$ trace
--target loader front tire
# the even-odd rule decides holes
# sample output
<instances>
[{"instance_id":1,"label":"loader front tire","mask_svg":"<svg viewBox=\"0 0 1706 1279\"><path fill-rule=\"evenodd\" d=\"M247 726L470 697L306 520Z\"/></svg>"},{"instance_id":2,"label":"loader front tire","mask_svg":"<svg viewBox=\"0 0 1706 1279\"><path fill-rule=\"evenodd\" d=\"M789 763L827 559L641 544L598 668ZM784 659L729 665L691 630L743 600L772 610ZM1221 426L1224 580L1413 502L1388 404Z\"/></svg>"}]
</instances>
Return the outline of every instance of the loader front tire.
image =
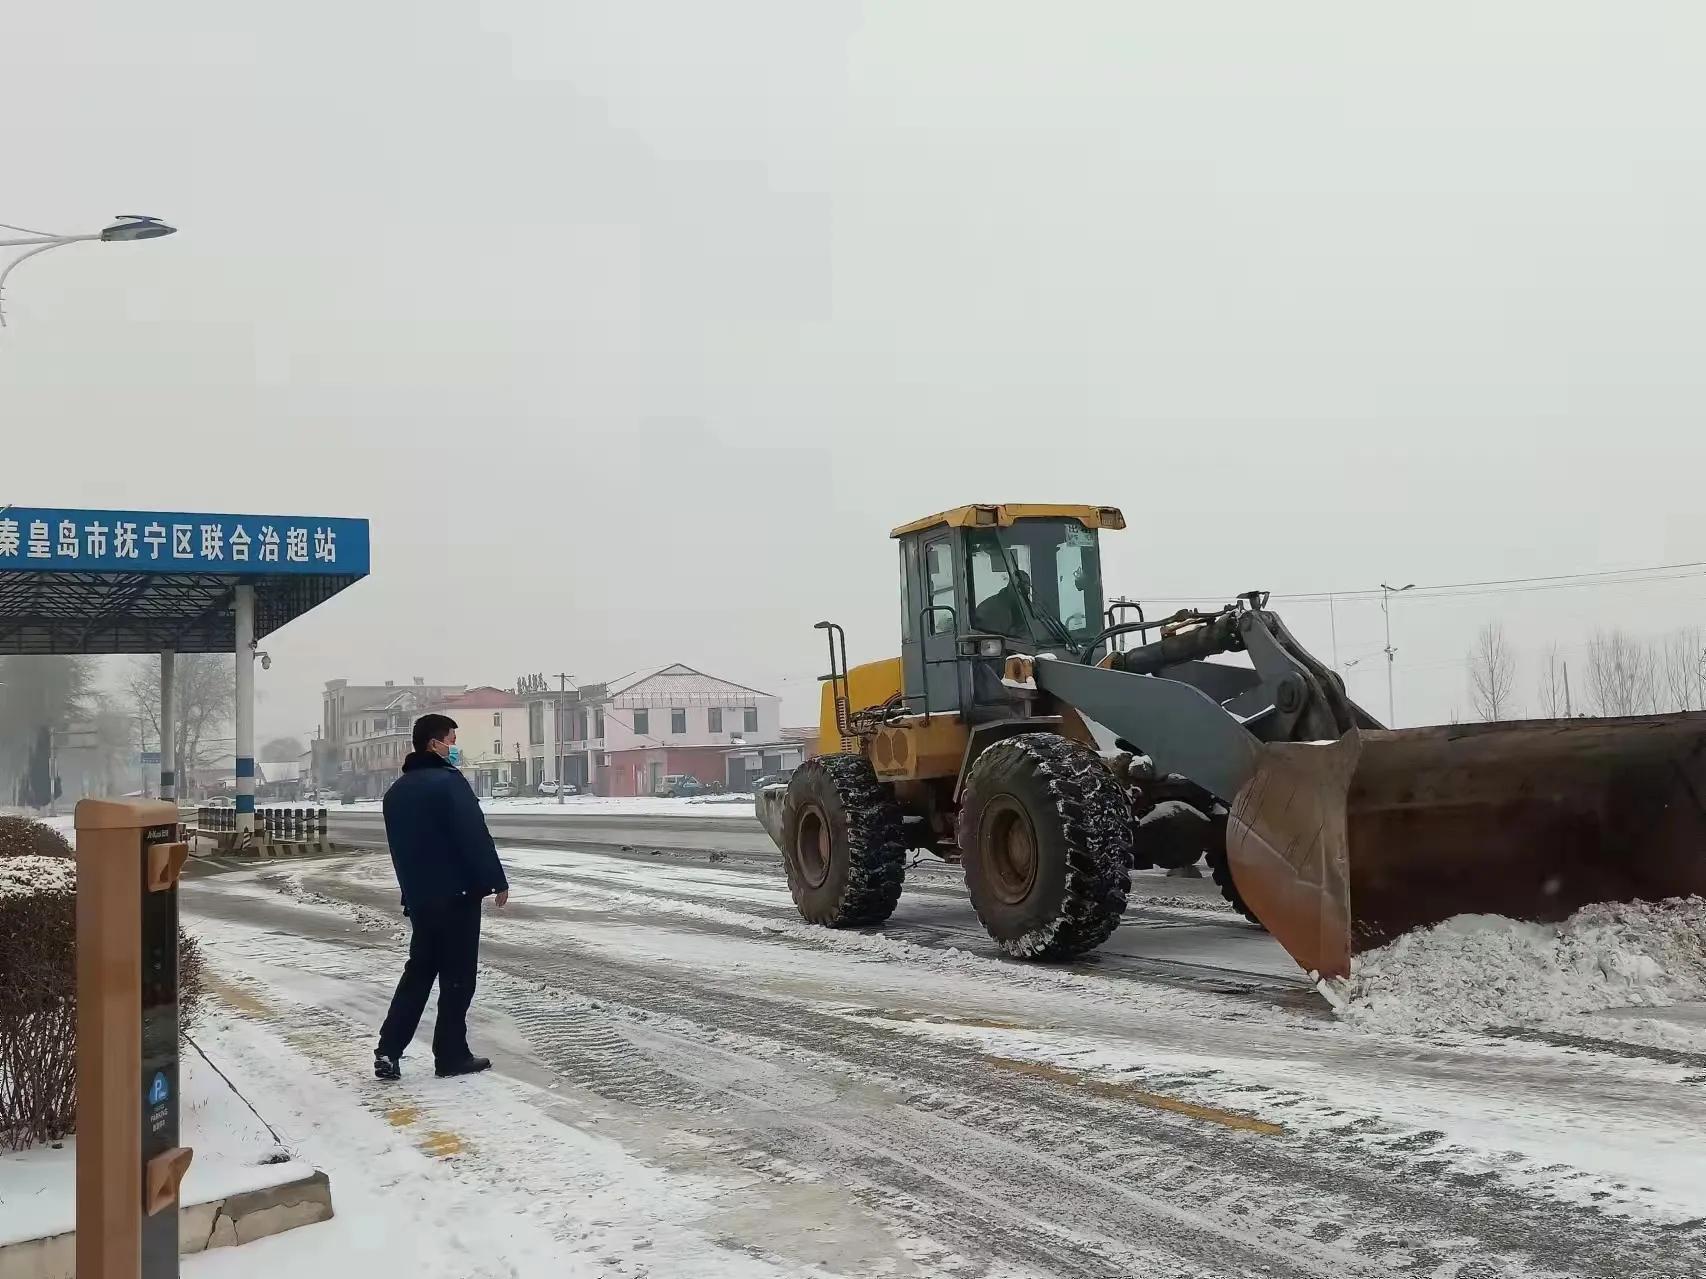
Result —
<instances>
[{"instance_id":1,"label":"loader front tire","mask_svg":"<svg viewBox=\"0 0 1706 1279\"><path fill-rule=\"evenodd\" d=\"M1003 952L1026 959L1065 959L1097 947L1115 930L1125 909L1129 885L1127 862L1132 842L1131 807L1123 789L1098 754L1082 744L1052 733L1027 733L1005 739L989 747L972 767L963 789L958 834L969 894L979 919Z\"/></svg>"},{"instance_id":2,"label":"loader front tire","mask_svg":"<svg viewBox=\"0 0 1706 1279\"><path fill-rule=\"evenodd\" d=\"M1249 922L1265 927L1244 901L1233 879L1228 861L1224 836L1224 819L1222 819L1222 836L1210 844L1205 857L1213 880L1220 890L1224 899Z\"/></svg>"},{"instance_id":3,"label":"loader front tire","mask_svg":"<svg viewBox=\"0 0 1706 1279\"><path fill-rule=\"evenodd\" d=\"M781 822L784 864L791 895L804 920L829 927L850 927L882 923L898 903L905 871L906 839L902 812L888 788L879 782L868 761L859 755L825 755L805 762L793 773L784 802Z\"/></svg>"}]
</instances>

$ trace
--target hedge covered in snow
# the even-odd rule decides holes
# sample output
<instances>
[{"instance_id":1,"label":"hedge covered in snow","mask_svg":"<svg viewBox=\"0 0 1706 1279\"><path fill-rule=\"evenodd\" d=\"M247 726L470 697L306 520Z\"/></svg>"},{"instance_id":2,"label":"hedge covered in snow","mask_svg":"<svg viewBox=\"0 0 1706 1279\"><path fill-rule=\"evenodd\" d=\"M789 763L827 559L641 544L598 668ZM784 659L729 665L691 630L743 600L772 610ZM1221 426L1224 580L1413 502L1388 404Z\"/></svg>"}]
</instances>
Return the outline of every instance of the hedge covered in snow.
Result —
<instances>
[{"instance_id":1,"label":"hedge covered in snow","mask_svg":"<svg viewBox=\"0 0 1706 1279\"><path fill-rule=\"evenodd\" d=\"M0 818L0 937L7 940L0 948L0 1148L20 1149L62 1138L74 1130L76 1105L75 868L71 846L56 831L26 818ZM180 1025L189 1026L198 1006L202 987L202 965L198 947L179 930Z\"/></svg>"}]
</instances>

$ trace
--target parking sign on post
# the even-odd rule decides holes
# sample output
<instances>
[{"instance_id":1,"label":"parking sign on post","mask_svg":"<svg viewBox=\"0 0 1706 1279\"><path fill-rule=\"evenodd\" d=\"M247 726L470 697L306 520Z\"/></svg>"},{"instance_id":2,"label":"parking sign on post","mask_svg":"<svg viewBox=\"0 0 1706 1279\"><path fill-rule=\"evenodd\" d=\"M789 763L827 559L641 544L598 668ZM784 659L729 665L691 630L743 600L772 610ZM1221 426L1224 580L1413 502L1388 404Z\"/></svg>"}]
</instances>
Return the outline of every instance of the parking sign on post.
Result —
<instances>
[{"instance_id":1,"label":"parking sign on post","mask_svg":"<svg viewBox=\"0 0 1706 1279\"><path fill-rule=\"evenodd\" d=\"M84 800L77 805L77 1048L78 1126L76 1179L77 1273L106 1279L174 1279L178 1274L178 1191L192 1151L179 1145L177 882L189 849L180 839L175 804L141 800Z\"/></svg>"}]
</instances>

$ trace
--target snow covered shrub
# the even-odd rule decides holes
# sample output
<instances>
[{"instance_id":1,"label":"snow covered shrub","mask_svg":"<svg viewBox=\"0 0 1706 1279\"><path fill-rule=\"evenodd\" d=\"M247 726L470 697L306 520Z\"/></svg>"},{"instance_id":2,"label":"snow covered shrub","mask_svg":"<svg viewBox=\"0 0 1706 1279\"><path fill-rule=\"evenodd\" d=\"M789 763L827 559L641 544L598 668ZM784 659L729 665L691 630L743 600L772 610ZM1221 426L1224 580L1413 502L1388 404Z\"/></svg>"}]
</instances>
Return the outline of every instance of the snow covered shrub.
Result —
<instances>
[{"instance_id":1,"label":"snow covered shrub","mask_svg":"<svg viewBox=\"0 0 1706 1279\"><path fill-rule=\"evenodd\" d=\"M0 857L0 937L7 939L0 949L0 1148L21 1149L62 1138L74 1128L76 1017L75 992L75 862L62 856L16 855Z\"/></svg>"},{"instance_id":2,"label":"snow covered shrub","mask_svg":"<svg viewBox=\"0 0 1706 1279\"><path fill-rule=\"evenodd\" d=\"M74 849L58 831L40 822L17 816L0 816L0 858L32 856L70 858L74 856Z\"/></svg>"},{"instance_id":3,"label":"snow covered shrub","mask_svg":"<svg viewBox=\"0 0 1706 1279\"><path fill-rule=\"evenodd\" d=\"M205 966L198 939L186 934L180 924L178 935L179 1021L180 1033L191 1030L199 1019L205 987Z\"/></svg>"},{"instance_id":4,"label":"snow covered shrub","mask_svg":"<svg viewBox=\"0 0 1706 1279\"><path fill-rule=\"evenodd\" d=\"M6 939L0 950L0 1149L19 1149L60 1139L74 1130L76 1102L76 981L75 864L68 844L53 829L22 819L0 819L0 938ZM178 930L180 1026L187 1028L199 1012L204 986L202 955L195 940Z\"/></svg>"}]
</instances>

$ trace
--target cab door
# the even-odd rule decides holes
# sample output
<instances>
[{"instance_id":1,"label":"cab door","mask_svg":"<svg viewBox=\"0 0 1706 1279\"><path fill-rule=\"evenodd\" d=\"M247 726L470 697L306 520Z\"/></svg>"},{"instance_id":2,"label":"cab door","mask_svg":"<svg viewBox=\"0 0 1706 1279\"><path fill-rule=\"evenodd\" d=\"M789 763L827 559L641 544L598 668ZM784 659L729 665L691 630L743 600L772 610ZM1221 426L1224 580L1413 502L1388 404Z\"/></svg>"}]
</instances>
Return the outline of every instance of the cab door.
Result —
<instances>
[{"instance_id":1,"label":"cab door","mask_svg":"<svg viewBox=\"0 0 1706 1279\"><path fill-rule=\"evenodd\" d=\"M900 567L902 606L902 670L907 709L912 713L950 713L961 709L963 665L957 659L957 641L966 624L958 535L946 527L931 533L908 536L900 540Z\"/></svg>"},{"instance_id":2,"label":"cab door","mask_svg":"<svg viewBox=\"0 0 1706 1279\"><path fill-rule=\"evenodd\" d=\"M919 619L926 709L931 712L957 712L961 706L960 684L961 668L958 659L958 635L963 626L963 593L957 588L961 578L956 551L959 539L952 530L944 530L922 541L922 582L924 598Z\"/></svg>"}]
</instances>

